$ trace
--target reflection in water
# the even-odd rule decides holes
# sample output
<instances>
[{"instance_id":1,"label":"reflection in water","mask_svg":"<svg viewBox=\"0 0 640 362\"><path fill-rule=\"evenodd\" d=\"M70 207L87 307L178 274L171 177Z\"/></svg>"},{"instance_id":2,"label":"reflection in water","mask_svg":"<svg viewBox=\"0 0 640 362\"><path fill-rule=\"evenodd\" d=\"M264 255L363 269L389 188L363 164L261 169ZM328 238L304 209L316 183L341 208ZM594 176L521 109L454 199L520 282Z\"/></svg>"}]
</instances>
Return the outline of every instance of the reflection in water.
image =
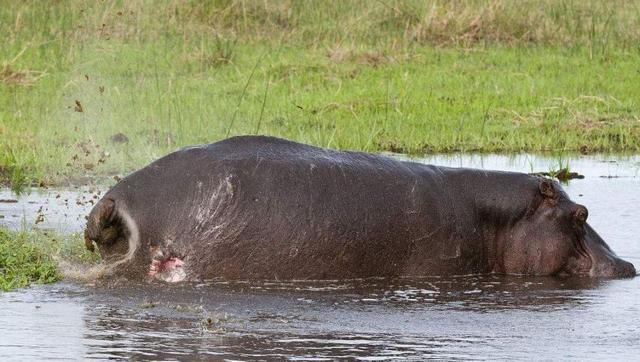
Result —
<instances>
[{"instance_id":1,"label":"reflection in water","mask_svg":"<svg viewBox=\"0 0 640 362\"><path fill-rule=\"evenodd\" d=\"M400 358L422 359L609 359L613 355L622 360L636 359L640 352L640 279L605 280L507 277L490 275L441 278L407 278L312 282L211 282L179 285L156 283L102 282L95 285L82 285L66 282L0 294L0 356L17 360L64 358L167 359L313 359L317 360L341 358L372 360ZM640 219L637 206L640 202L640 157L620 158L593 156L568 159L571 169L585 175L586 179L573 181L564 187L572 198L590 208L590 223L619 255L640 266ZM37 219L37 210L44 205L45 221L36 226L76 232L82 228L82 217L91 205L90 191L61 193L54 190L42 194L35 192L12 203L0 203L1 225L18 228L23 221L27 226ZM516 157L436 156L426 161L431 163L525 171L545 171L557 164L556 160L525 155ZM8 190L0 191L0 199L16 198Z\"/></svg>"},{"instance_id":2,"label":"reflection in water","mask_svg":"<svg viewBox=\"0 0 640 362\"><path fill-rule=\"evenodd\" d=\"M374 359L381 358L473 358L480 356L499 358L518 358L537 351L530 341L545 342L547 358L559 356L581 358L592 354L596 342L618 346L623 340L639 334L639 325L629 322L638 312L634 294L625 291L638 289L638 282L634 280L614 281L490 276L466 276L451 278L407 278L352 280L344 282L212 282L171 286L156 282L152 283L85 286L68 283L37 287L0 295L0 319L8 323L3 328L13 332L0 343L0 351L5 355L20 354L23 358L36 357L190 359L198 357L291 359L342 358ZM629 344L623 354L639 351L634 344ZM49 336L45 338L28 337L36 333ZM569 348L564 344L577 338Z\"/></svg>"}]
</instances>

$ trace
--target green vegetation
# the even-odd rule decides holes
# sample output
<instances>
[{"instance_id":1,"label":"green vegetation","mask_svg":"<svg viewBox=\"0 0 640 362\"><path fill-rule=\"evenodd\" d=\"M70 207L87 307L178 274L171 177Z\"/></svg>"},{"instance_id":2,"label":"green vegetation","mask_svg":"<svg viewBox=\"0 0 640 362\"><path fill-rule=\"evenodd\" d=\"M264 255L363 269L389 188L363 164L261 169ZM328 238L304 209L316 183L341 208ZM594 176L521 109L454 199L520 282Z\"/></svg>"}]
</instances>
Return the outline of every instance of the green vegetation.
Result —
<instances>
[{"instance_id":1,"label":"green vegetation","mask_svg":"<svg viewBox=\"0 0 640 362\"><path fill-rule=\"evenodd\" d=\"M640 72L640 1L584 1L580 0L485 1L242 1L66 1L43 4L37 1L7 1L0 9L0 118L0 181L17 189L31 182L46 184L79 183L101 176L125 173L183 145L211 142L237 134L268 134L333 148L412 153L467 151L494 152L547 151L640 151Z\"/></svg>"},{"instance_id":2,"label":"green vegetation","mask_svg":"<svg viewBox=\"0 0 640 362\"><path fill-rule=\"evenodd\" d=\"M78 263L96 262L99 258L85 250L79 234L74 234L63 237L46 232L38 231L26 232L28 231L14 232L0 227L0 289L5 291L26 286L32 283L50 283L59 280L62 275L58 268L57 260L63 260Z\"/></svg>"},{"instance_id":3,"label":"green vegetation","mask_svg":"<svg viewBox=\"0 0 640 362\"><path fill-rule=\"evenodd\" d=\"M556 160L556 164L551 166L547 172L531 172L531 174L536 175L549 177L554 178L563 183L567 183L573 179L583 179L585 176L571 170L568 161L563 159L562 155L558 155Z\"/></svg>"},{"instance_id":4,"label":"green vegetation","mask_svg":"<svg viewBox=\"0 0 640 362\"><path fill-rule=\"evenodd\" d=\"M56 281L60 278L55 262L42 249L41 245L35 242L26 234L16 234L7 232L6 230L0 229L0 288L5 291L28 285L33 282L40 283L48 283Z\"/></svg>"}]
</instances>

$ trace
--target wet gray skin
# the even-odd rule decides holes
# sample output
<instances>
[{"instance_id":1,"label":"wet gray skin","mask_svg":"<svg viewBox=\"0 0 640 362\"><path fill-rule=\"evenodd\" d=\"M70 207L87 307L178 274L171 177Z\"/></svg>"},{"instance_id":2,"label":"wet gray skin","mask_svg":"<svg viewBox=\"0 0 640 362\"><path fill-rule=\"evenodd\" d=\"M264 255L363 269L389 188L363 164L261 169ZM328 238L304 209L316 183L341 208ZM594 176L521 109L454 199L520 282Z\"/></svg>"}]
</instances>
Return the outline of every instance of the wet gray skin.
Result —
<instances>
[{"instance_id":1,"label":"wet gray skin","mask_svg":"<svg viewBox=\"0 0 640 362\"><path fill-rule=\"evenodd\" d=\"M437 276L491 273L539 276L633 277L636 273L633 265L619 258L587 223L588 212L585 207L571 201L560 185L547 179L520 173L448 168L403 161L365 153L332 151L274 138L246 136L181 150L166 156L125 178L105 195L90 213L85 233L87 248L93 248L94 241L106 260L118 260L117 272L132 278L150 277L170 281L212 279L331 279L409 276Z\"/></svg>"}]
</instances>

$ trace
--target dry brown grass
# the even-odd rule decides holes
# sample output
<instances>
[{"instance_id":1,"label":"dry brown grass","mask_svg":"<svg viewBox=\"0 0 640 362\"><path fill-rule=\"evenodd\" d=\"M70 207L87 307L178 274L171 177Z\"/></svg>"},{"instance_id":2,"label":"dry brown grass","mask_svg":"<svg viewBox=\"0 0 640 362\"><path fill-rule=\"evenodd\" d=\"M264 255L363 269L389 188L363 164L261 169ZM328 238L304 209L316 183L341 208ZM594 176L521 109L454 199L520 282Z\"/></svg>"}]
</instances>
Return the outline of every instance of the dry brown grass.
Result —
<instances>
[{"instance_id":1,"label":"dry brown grass","mask_svg":"<svg viewBox=\"0 0 640 362\"><path fill-rule=\"evenodd\" d=\"M90 38L140 40L155 39L168 35L181 35L187 43L212 34L233 34L243 40L305 41L310 44L338 44L347 42L372 45L393 42L467 45L479 43L532 44L583 45L597 48L612 43L631 48L640 41L640 3L636 0L599 1L565 0L377 0L336 0L314 1L285 0L273 1L251 0L217 0L209 2L194 2L182 0L172 0L159 4L148 0L117 1L111 0L97 2L86 0L63 3L53 6L56 11L70 13L65 23L53 24L49 32L77 41ZM7 40L11 42L34 26L28 22L38 19L25 13L33 10L10 1L11 17L0 28L4 33L12 35Z\"/></svg>"},{"instance_id":2,"label":"dry brown grass","mask_svg":"<svg viewBox=\"0 0 640 362\"><path fill-rule=\"evenodd\" d=\"M523 114L507 110L498 110L497 114L506 114L512 118L514 126L518 128L525 126L532 127L557 127L557 132L569 132L579 129L585 133L598 132L615 126L627 129L632 134L640 133L640 118L631 114L626 115L620 113L619 108L623 103L611 96L603 97L582 95L573 99L561 98L552 99L542 107ZM562 123L557 123L557 119L562 119Z\"/></svg>"},{"instance_id":3,"label":"dry brown grass","mask_svg":"<svg viewBox=\"0 0 640 362\"><path fill-rule=\"evenodd\" d=\"M0 82L10 85L31 86L39 79L45 75L45 71L37 71L25 69L15 69L14 65L17 61L27 49L26 47L11 60L9 61L2 62L2 67L0 70Z\"/></svg>"},{"instance_id":4,"label":"dry brown grass","mask_svg":"<svg viewBox=\"0 0 640 362\"><path fill-rule=\"evenodd\" d=\"M327 56L333 63L354 63L363 65L367 65L375 67L384 64L392 63L396 61L396 57L394 57L381 50L363 51L358 51L339 46L328 49Z\"/></svg>"}]
</instances>

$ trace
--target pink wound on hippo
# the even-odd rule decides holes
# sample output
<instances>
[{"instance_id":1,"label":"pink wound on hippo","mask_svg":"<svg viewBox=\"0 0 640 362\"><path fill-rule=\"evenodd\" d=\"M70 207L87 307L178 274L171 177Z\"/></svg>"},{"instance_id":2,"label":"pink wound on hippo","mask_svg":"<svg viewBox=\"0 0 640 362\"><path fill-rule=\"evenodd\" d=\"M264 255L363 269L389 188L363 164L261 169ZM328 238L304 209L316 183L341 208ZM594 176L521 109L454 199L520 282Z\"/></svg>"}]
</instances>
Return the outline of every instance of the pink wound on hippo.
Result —
<instances>
[{"instance_id":1,"label":"pink wound on hippo","mask_svg":"<svg viewBox=\"0 0 640 362\"><path fill-rule=\"evenodd\" d=\"M154 259L151 263L148 275L153 278L154 278L168 282L179 282L184 280L186 276L183 266L184 266L184 261L176 257L170 257L164 260L158 260Z\"/></svg>"}]
</instances>

